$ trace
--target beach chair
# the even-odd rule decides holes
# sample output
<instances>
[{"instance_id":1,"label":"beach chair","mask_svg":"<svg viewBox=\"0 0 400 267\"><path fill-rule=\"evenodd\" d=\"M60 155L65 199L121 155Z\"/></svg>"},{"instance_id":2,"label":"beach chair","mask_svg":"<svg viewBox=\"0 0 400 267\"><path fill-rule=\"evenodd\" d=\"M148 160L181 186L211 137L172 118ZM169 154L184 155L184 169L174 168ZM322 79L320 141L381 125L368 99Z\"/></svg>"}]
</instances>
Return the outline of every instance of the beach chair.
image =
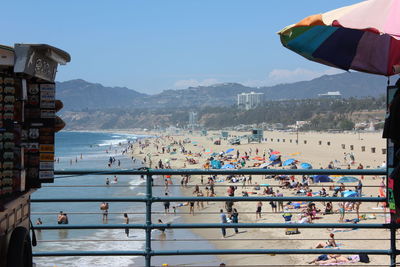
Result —
<instances>
[{"instance_id":1,"label":"beach chair","mask_svg":"<svg viewBox=\"0 0 400 267\"><path fill-rule=\"evenodd\" d=\"M286 235L299 234L300 234L300 230L299 232L298 228L286 228L285 233Z\"/></svg>"}]
</instances>

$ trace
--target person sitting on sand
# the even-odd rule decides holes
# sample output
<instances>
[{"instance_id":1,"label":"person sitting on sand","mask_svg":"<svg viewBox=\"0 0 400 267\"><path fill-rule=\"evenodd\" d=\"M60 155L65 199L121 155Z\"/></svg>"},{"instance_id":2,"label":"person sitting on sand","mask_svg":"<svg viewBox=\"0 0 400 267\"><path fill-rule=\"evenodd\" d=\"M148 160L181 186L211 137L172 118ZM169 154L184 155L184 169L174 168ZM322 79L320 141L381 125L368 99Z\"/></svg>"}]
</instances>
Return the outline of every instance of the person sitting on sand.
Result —
<instances>
[{"instance_id":1,"label":"person sitting on sand","mask_svg":"<svg viewBox=\"0 0 400 267\"><path fill-rule=\"evenodd\" d=\"M318 243L315 248L334 248L338 247L336 243L335 238L333 233L330 234L330 239L329 239L325 242Z\"/></svg>"},{"instance_id":2,"label":"person sitting on sand","mask_svg":"<svg viewBox=\"0 0 400 267\"><path fill-rule=\"evenodd\" d=\"M326 206L325 207L324 215L329 214L333 214L333 207L332 202L327 202Z\"/></svg>"}]
</instances>

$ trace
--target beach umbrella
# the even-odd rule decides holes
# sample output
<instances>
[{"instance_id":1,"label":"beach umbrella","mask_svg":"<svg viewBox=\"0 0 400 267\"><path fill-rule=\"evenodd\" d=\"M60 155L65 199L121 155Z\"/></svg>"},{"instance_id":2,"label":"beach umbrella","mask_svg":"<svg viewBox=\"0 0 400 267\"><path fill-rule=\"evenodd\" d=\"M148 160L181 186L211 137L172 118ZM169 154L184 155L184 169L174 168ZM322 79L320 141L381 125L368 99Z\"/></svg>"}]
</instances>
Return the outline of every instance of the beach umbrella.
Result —
<instances>
[{"instance_id":1,"label":"beach umbrella","mask_svg":"<svg viewBox=\"0 0 400 267\"><path fill-rule=\"evenodd\" d=\"M400 22L399 18L400 10L400 0L369 0L324 13L310 16L293 25L287 26L279 32L281 42L284 46L310 60L323 64L345 70L351 69L364 72L389 76L400 73Z\"/></svg>"},{"instance_id":2,"label":"beach umbrella","mask_svg":"<svg viewBox=\"0 0 400 267\"><path fill-rule=\"evenodd\" d=\"M222 166L221 169L233 169L236 167L234 165L230 164L226 164Z\"/></svg>"},{"instance_id":3,"label":"beach umbrella","mask_svg":"<svg viewBox=\"0 0 400 267\"><path fill-rule=\"evenodd\" d=\"M302 169L312 169L312 165L308 163L301 163L300 166Z\"/></svg>"},{"instance_id":4,"label":"beach umbrella","mask_svg":"<svg viewBox=\"0 0 400 267\"><path fill-rule=\"evenodd\" d=\"M358 195L356 191L348 190L343 192L342 191L342 196L345 197L357 197Z\"/></svg>"},{"instance_id":5,"label":"beach umbrella","mask_svg":"<svg viewBox=\"0 0 400 267\"><path fill-rule=\"evenodd\" d=\"M273 151L269 153L272 155L282 154L280 153L282 152L277 151Z\"/></svg>"},{"instance_id":6,"label":"beach umbrella","mask_svg":"<svg viewBox=\"0 0 400 267\"><path fill-rule=\"evenodd\" d=\"M206 149L204 153L207 154L211 154L212 152L212 150L210 149Z\"/></svg>"},{"instance_id":7,"label":"beach umbrella","mask_svg":"<svg viewBox=\"0 0 400 267\"><path fill-rule=\"evenodd\" d=\"M230 148L229 148L225 153L227 154L232 152L236 149Z\"/></svg>"},{"instance_id":8,"label":"beach umbrella","mask_svg":"<svg viewBox=\"0 0 400 267\"><path fill-rule=\"evenodd\" d=\"M287 166L292 164L296 162L296 160L294 159L288 159L283 162L283 166Z\"/></svg>"},{"instance_id":9,"label":"beach umbrella","mask_svg":"<svg viewBox=\"0 0 400 267\"><path fill-rule=\"evenodd\" d=\"M338 183L351 183L358 182L359 180L358 178L349 176L345 176L336 181Z\"/></svg>"},{"instance_id":10,"label":"beach umbrella","mask_svg":"<svg viewBox=\"0 0 400 267\"><path fill-rule=\"evenodd\" d=\"M274 161L278 159L280 157L276 155L271 155L269 158L270 161Z\"/></svg>"},{"instance_id":11,"label":"beach umbrella","mask_svg":"<svg viewBox=\"0 0 400 267\"><path fill-rule=\"evenodd\" d=\"M314 183L327 182L332 182L332 180L329 176L325 175L316 175L312 177L314 178L313 179Z\"/></svg>"}]
</instances>

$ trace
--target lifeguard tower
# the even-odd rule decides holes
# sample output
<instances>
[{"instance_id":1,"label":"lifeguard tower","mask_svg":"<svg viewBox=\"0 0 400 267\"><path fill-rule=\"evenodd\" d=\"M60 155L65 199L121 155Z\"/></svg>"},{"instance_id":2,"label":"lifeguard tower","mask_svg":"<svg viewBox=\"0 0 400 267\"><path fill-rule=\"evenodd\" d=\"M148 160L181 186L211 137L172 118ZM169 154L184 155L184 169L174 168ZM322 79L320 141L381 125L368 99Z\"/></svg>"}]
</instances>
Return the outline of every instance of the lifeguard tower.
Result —
<instances>
[{"instance_id":1,"label":"lifeguard tower","mask_svg":"<svg viewBox=\"0 0 400 267\"><path fill-rule=\"evenodd\" d=\"M261 143L261 142L263 139L263 130L258 128L253 128L251 131L251 135L249 136L248 141L249 143L253 142L257 142Z\"/></svg>"}]
</instances>

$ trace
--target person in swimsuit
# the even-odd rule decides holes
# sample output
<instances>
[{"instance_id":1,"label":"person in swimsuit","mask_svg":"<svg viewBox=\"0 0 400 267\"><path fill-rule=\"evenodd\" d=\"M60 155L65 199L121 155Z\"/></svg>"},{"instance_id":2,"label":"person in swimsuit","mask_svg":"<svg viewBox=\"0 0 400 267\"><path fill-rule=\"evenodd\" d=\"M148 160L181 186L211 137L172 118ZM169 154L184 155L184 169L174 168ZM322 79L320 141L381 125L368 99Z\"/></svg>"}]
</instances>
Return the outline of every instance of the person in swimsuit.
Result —
<instances>
[{"instance_id":1,"label":"person in swimsuit","mask_svg":"<svg viewBox=\"0 0 400 267\"><path fill-rule=\"evenodd\" d=\"M129 218L127 214L128 213L124 213L123 217L124 215L124 222L125 224L129 224ZM129 236L129 228L125 228L125 233L127 236L128 238Z\"/></svg>"},{"instance_id":2,"label":"person in swimsuit","mask_svg":"<svg viewBox=\"0 0 400 267\"><path fill-rule=\"evenodd\" d=\"M190 201L189 204L189 214L195 215L194 214L194 206L195 202L194 201Z\"/></svg>"}]
</instances>

